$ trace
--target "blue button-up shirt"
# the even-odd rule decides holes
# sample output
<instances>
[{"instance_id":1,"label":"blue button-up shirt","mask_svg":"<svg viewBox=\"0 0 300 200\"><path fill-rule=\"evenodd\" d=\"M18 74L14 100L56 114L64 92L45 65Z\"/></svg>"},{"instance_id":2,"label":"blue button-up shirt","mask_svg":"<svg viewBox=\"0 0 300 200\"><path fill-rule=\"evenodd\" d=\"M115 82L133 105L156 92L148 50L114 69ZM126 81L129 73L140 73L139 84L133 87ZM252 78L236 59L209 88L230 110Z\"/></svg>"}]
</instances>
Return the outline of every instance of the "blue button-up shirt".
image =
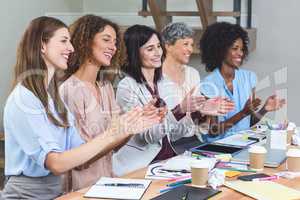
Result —
<instances>
[{"instance_id":1,"label":"blue button-up shirt","mask_svg":"<svg viewBox=\"0 0 300 200\"><path fill-rule=\"evenodd\" d=\"M15 87L7 100L4 111L5 148L5 175L19 175L21 174L32 177L39 177L48 175L51 172L45 168L45 161L46 157L49 152L61 152L81 145L83 142L72 123L73 119L71 115L68 116L72 125L68 128L64 128L56 126L48 119L46 112L40 100L29 90L20 84ZM51 98L48 98L50 109L56 118L58 114L55 112L53 102Z\"/></svg>"},{"instance_id":2,"label":"blue button-up shirt","mask_svg":"<svg viewBox=\"0 0 300 200\"><path fill-rule=\"evenodd\" d=\"M246 102L249 98L251 96L252 90L256 85L257 79L255 73L244 69L236 69L234 78L232 82L233 86L233 93L228 89L224 79L220 72L219 68L216 68L212 73L207 76L201 84L201 89L202 93L209 97L222 96L227 97L232 100L235 104L235 109L223 116L218 117L220 122L227 120L239 112L244 108ZM239 131L249 129L250 127L250 116L247 116L234 125L229 129L225 133L215 137L208 135L204 135L203 138L206 142L211 142L225 137L233 134Z\"/></svg>"}]
</instances>

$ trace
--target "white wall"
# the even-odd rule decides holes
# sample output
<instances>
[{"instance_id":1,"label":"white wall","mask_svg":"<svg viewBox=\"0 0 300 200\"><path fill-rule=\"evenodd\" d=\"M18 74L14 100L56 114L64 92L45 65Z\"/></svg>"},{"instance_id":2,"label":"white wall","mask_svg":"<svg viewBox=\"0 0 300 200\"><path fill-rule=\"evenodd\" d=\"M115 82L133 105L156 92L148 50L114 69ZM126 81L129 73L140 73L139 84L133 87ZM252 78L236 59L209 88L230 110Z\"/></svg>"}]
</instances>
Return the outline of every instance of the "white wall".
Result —
<instances>
[{"instance_id":1,"label":"white wall","mask_svg":"<svg viewBox=\"0 0 300 200\"><path fill-rule=\"evenodd\" d=\"M0 22L1 26L0 33L0 77L1 75L0 82L0 131L4 130L2 121L4 104L10 89L12 80L13 68L15 62L16 52L16 48L21 36L29 22L34 18L43 15L48 12L82 12L82 0L10 0L1 2L0 11Z\"/></svg>"},{"instance_id":2,"label":"white wall","mask_svg":"<svg viewBox=\"0 0 300 200\"><path fill-rule=\"evenodd\" d=\"M300 1L296 0L282 1L284 0L253 0L253 23L257 30L257 49L250 54L249 60L245 63L243 67L248 68L256 72L259 80L258 94L264 99L266 96L276 92L283 96L287 96L288 103L287 110L284 109L275 116L275 119L285 118L288 114L290 120L295 121L299 126L300 122L298 115L300 110L298 104L300 97L297 93L299 91L298 74L300 74L300 68L297 66L300 61L298 46L300 43L300 26L298 25ZM0 105L0 131L3 127L2 120L2 115L4 103L10 89L13 66L15 61L15 53L17 44L26 26L32 18L42 15L46 13L68 20L74 19L80 14L85 13L112 14L109 16L105 16L123 25L127 25L138 23L153 25L151 17L144 18L137 16L137 12L141 9L141 0L110 0L108 1L100 0L11 0L3 3L0 8L0 22L2 26L0 33ZM168 10L180 10L178 9L193 10L195 7L194 1L187 5L186 0L170 0L168 6ZM214 0L214 10L232 10L232 0ZM198 68L202 78L206 75L204 68L200 64L199 56L193 56L190 64ZM187 18L184 20L192 23L198 22L196 18ZM245 0L243 0L242 13L246 9L245 4ZM222 18L231 22L230 18Z\"/></svg>"},{"instance_id":3,"label":"white wall","mask_svg":"<svg viewBox=\"0 0 300 200\"><path fill-rule=\"evenodd\" d=\"M275 91L280 94L287 95L287 110L283 110L276 115L277 119L284 117L287 115L289 119L300 125L300 120L299 116L300 110L299 106L300 98L299 80L300 70L299 66L300 60L299 52L300 38L300 28L299 24L300 14L299 10L300 4L300 0L291 0L287 1L277 0L253 0L253 14L255 26L257 26L258 31L257 40L257 50L253 52L246 66L255 71L260 80L270 78L270 86L261 90L262 95L268 95Z\"/></svg>"}]
</instances>

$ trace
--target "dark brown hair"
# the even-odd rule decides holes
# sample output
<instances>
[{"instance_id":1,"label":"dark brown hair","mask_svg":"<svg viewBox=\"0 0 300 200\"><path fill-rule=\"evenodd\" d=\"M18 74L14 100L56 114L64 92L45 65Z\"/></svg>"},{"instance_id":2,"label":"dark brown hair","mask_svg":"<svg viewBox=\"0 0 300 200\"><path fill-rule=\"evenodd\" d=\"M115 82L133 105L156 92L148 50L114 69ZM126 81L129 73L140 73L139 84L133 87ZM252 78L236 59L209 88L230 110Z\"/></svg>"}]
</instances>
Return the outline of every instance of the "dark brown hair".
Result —
<instances>
[{"instance_id":1,"label":"dark brown hair","mask_svg":"<svg viewBox=\"0 0 300 200\"><path fill-rule=\"evenodd\" d=\"M146 80L142 72L142 61L140 53L140 49L144 44L148 42L153 35L156 35L160 42L163 53L163 54L161 59L162 63L165 57L165 50L164 46L163 41L159 33L154 29L150 27L143 25L133 25L126 30L124 34L124 43L126 47L127 57L127 63L125 63L122 67L123 72L127 74L137 81L138 83L142 83L146 81ZM161 67L155 69L154 76L154 82L157 83L162 77L162 66L159 66Z\"/></svg>"},{"instance_id":2,"label":"dark brown hair","mask_svg":"<svg viewBox=\"0 0 300 200\"><path fill-rule=\"evenodd\" d=\"M116 54L113 56L112 60L111 65L106 67L102 66L97 76L97 81L103 80L107 79L108 74L100 74L107 69L119 68L120 50L119 28L118 25L114 23L107 19L105 19L99 16L93 15L85 15L76 20L70 27L71 38L71 42L74 47L74 52L71 56L69 60L68 67L65 78L66 79L76 72L83 63L87 61L87 59L92 59L93 55L92 46L94 38L97 33L102 32L107 25L112 27L115 30L117 38L116 48L117 48Z\"/></svg>"},{"instance_id":3,"label":"dark brown hair","mask_svg":"<svg viewBox=\"0 0 300 200\"><path fill-rule=\"evenodd\" d=\"M15 69L14 86L19 82L25 87L33 93L41 102L46 111L47 116L52 123L58 126L63 127L67 127L69 126L68 122L67 111L64 104L59 95L58 89L57 76L56 72L51 80L48 88L47 89L44 83L44 80L47 76L47 67L41 53L42 45L43 43L47 43L58 29L63 28L68 28L65 24L59 20L51 17L42 16L35 19L31 21L24 34L19 44L17 51L17 56L16 60ZM48 95L48 91L54 102L54 106L59 118L60 119L56 119L52 113L49 108Z\"/></svg>"}]
</instances>

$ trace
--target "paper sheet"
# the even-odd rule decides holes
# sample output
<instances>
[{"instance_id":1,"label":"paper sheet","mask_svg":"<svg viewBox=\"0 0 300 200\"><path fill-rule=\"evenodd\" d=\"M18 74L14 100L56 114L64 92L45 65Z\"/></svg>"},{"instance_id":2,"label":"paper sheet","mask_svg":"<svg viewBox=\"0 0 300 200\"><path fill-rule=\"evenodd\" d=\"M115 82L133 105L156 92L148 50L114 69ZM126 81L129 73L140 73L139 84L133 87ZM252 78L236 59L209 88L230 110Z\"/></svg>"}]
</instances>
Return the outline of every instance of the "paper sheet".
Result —
<instances>
[{"instance_id":1,"label":"paper sheet","mask_svg":"<svg viewBox=\"0 0 300 200\"><path fill-rule=\"evenodd\" d=\"M238 191L259 200L291 200L300 199L300 191L290 188L272 181L226 181L224 185L228 187Z\"/></svg>"}]
</instances>

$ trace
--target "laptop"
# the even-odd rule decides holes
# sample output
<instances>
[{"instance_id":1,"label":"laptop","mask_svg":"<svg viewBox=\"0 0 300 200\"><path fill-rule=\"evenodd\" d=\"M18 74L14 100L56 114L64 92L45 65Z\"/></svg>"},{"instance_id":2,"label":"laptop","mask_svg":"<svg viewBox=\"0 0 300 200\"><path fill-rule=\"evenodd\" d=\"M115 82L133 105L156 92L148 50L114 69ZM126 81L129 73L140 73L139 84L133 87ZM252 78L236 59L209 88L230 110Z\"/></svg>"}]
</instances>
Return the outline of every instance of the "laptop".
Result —
<instances>
[{"instance_id":1,"label":"laptop","mask_svg":"<svg viewBox=\"0 0 300 200\"><path fill-rule=\"evenodd\" d=\"M286 157L286 150L279 149L275 149L267 148L266 146L267 152L267 154L265 160L265 164L263 164L267 167L273 167L275 168L285 161ZM233 154L232 160L237 162L248 163L249 163L249 155L247 147L246 149L244 149L238 153L234 155Z\"/></svg>"}]
</instances>

